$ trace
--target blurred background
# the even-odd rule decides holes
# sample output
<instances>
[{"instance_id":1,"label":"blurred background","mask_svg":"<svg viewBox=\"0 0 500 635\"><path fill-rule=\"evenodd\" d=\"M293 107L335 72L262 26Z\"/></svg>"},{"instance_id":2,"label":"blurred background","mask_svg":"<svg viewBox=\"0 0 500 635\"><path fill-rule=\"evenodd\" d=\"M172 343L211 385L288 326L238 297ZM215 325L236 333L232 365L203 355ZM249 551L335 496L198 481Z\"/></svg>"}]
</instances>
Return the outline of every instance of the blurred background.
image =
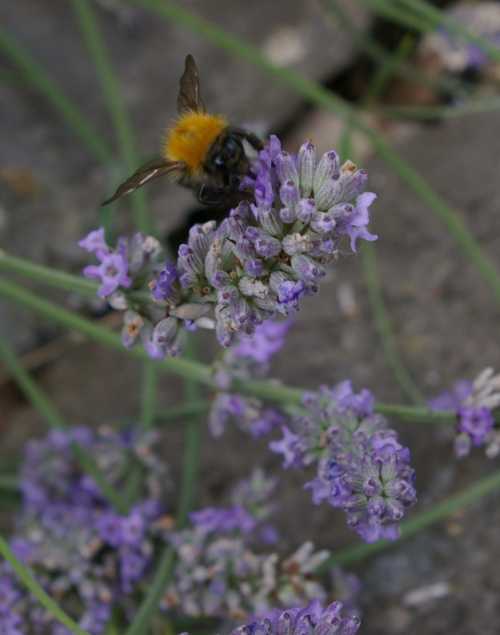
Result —
<instances>
[{"instance_id":1,"label":"blurred background","mask_svg":"<svg viewBox=\"0 0 500 635\"><path fill-rule=\"evenodd\" d=\"M497 342L500 312L492 291L434 211L375 150L368 136L355 131L345 117L319 107L254 65L173 21L168 21L143 6L116 0L88 0L109 54L121 104L130 119L135 149L123 159L124 140L115 131L109 109L109 88L89 50L89 34L74 3L63 0L19 0L0 4L0 247L11 254L77 274L87 261L76 241L103 221L100 203L133 168L159 152L164 131L175 114L177 86L187 52L198 60L204 99L209 109L261 134L279 133L286 148L294 152L308 138L322 150L343 149L370 173L370 188L380 196L373 210L373 229L379 236L375 249L341 259L317 296L304 304L272 373L292 385L311 387L351 378L358 388L369 386L381 401L403 402L412 397L427 399L460 377L473 377L486 365L500 366ZM500 271L500 102L497 98L500 64L423 17L380 0L282 0L249 2L186 0L178 4L254 46L276 66L292 70L330 90L359 110L362 123L382 136L464 219L468 228ZM497 634L500 609L499 534L500 510L497 496L355 567L362 580L363 633ZM133 360L85 341L0 298L0 330L71 423L93 424L133 420L138 412L140 366ZM480 452L459 463L452 457L452 430L424 424L400 424L397 429L413 451L422 509L493 469ZM353 541L341 515L328 508L312 508L300 475L284 473L281 523L287 545L296 545L307 534L318 546L335 549ZM204 433L200 503L220 503L233 481L247 474L256 462L274 469L280 462L257 442L241 453L241 433L231 429L217 442ZM28 437L43 433L43 423L0 367L0 430L5 468ZM145 192L156 234L167 239L197 207L191 194L161 179ZM431 3L493 43L500 42L500 2ZM102 323L113 326L113 318L99 302L45 290L47 296ZM131 231L139 210L126 198L115 205L108 220L116 233ZM178 476L181 426L172 425L164 435L164 454ZM172 405L181 386L175 377L161 377L158 409ZM215 349L212 337L202 339L201 355L208 360ZM2 525L9 527L10 513L6 505L1 514Z\"/></svg>"}]
</instances>

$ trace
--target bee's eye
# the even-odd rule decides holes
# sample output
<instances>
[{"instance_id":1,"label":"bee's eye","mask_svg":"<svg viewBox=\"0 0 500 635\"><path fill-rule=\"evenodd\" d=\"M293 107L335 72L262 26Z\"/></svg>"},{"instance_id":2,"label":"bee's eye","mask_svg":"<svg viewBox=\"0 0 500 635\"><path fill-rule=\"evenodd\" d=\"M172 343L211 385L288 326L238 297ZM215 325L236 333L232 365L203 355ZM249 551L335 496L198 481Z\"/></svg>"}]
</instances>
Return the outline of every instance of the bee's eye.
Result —
<instances>
[{"instance_id":1,"label":"bee's eye","mask_svg":"<svg viewBox=\"0 0 500 635\"><path fill-rule=\"evenodd\" d=\"M231 167L237 165L241 158L243 150L241 143L237 140L229 136L225 141L221 151L215 156L214 161L215 165L220 168L227 167Z\"/></svg>"}]
</instances>

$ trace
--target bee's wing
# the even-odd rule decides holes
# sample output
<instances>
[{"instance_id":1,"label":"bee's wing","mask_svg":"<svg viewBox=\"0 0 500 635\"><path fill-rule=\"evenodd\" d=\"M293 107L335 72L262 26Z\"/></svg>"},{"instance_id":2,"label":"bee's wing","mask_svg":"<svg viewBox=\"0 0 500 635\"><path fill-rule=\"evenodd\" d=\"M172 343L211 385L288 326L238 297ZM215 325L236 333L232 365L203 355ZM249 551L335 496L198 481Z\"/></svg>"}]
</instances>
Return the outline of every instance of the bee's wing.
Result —
<instances>
[{"instance_id":1,"label":"bee's wing","mask_svg":"<svg viewBox=\"0 0 500 635\"><path fill-rule=\"evenodd\" d=\"M195 61L192 55L188 54L185 60L185 68L180 80L179 92L177 100L177 108L179 115L187 111L205 112L205 107L201 98L200 91L199 72Z\"/></svg>"},{"instance_id":2,"label":"bee's wing","mask_svg":"<svg viewBox=\"0 0 500 635\"><path fill-rule=\"evenodd\" d=\"M141 167L130 177L119 186L113 195L102 203L103 207L123 196L131 193L157 177L173 172L177 170L181 171L184 167L183 162L178 162L168 161L164 159L154 159Z\"/></svg>"}]
</instances>

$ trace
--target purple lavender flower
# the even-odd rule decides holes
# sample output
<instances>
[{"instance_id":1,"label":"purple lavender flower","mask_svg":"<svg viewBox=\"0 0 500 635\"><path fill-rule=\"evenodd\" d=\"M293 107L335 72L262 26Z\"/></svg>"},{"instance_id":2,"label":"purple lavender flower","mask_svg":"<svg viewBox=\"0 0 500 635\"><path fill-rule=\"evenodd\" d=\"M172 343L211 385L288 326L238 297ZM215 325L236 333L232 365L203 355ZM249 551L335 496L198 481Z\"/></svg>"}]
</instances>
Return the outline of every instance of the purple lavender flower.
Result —
<instances>
[{"instance_id":1,"label":"purple lavender flower","mask_svg":"<svg viewBox=\"0 0 500 635\"><path fill-rule=\"evenodd\" d=\"M486 446L486 455L490 458L496 457L500 452L500 436L499 431L495 429L495 421L492 411L500 405L500 374L495 375L493 369L487 368L479 374L473 382L466 380L461 380L455 383L452 388L429 401L429 407L434 410L441 411L455 411L457 418L456 435L454 444L456 457L461 458L469 454L473 447Z\"/></svg>"},{"instance_id":2,"label":"purple lavender flower","mask_svg":"<svg viewBox=\"0 0 500 635\"><path fill-rule=\"evenodd\" d=\"M95 253L101 264L85 268L85 275L101 281L99 295L108 298L112 307L129 312L122 336L125 345L130 346L140 339L151 357L162 357L178 353L181 332L187 329L203 328L214 329L219 343L226 348L234 343L236 336L252 335L259 325L276 316L286 316L298 309L303 298L316 293L329 265L336 259L342 239L348 238L354 252L358 239L375 240L375 236L368 231L369 207L377 196L365 191L367 174L348 161L341 165L337 154L332 151L318 159L313 145L307 141L295 156L283 151L277 138L272 136L242 184L249 199L234 208L218 228L213 221L191 227L187 243L179 246L177 262L165 264L161 252L153 238L136 235L130 242L120 238L118 249L112 250L105 244L102 229L92 233L80 243L82 247ZM143 295L148 286L152 294Z\"/></svg>"},{"instance_id":3,"label":"purple lavender flower","mask_svg":"<svg viewBox=\"0 0 500 635\"><path fill-rule=\"evenodd\" d=\"M158 525L164 510L161 497L164 489L165 470L151 450L155 435L139 433L131 429L121 432L106 428L94 430L82 426L66 430L54 430L46 438L28 442L21 471L22 507L16 518L16 533L11 542L17 556L30 566L46 591L57 598L70 614L76 614L79 625L94 635L103 633L110 616L112 606L134 607L133 594L148 572L154 556L155 545L165 541ZM93 479L83 472L72 451L75 441L91 454L109 484L121 492L126 488L130 471L136 469L142 476L137 488L137 500L127 513L121 514L112 509ZM34 626L42 620L46 629L53 626L54 632L60 632L47 616L40 617L40 607L22 591L18 601L11 593L9 602L17 601L16 610L23 620ZM2 609L2 595L0 591L0 616ZM0 590L3 585L0 568Z\"/></svg>"},{"instance_id":4,"label":"purple lavender flower","mask_svg":"<svg viewBox=\"0 0 500 635\"><path fill-rule=\"evenodd\" d=\"M335 507L341 508L347 515L347 522L365 541L372 542L381 538L394 539L399 535L399 523L406 511L415 501L414 472L410 465L410 451L399 443L396 432L388 428L386 420L373 412L374 398L366 389L357 394L353 392L350 382L342 382L332 389L323 387L316 393L306 394L303 399L305 414L294 417L289 427L283 427L283 439L269 443L271 450L284 456L284 467L303 467L313 464L317 464L317 476L305 486L312 491L313 503L318 504L325 500Z\"/></svg>"},{"instance_id":5,"label":"purple lavender flower","mask_svg":"<svg viewBox=\"0 0 500 635\"><path fill-rule=\"evenodd\" d=\"M258 326L252 336L248 336L242 335L236 344L231 348L233 357L252 359L259 364L268 364L271 359L284 345L285 337L291 325L290 321L281 322L269 320Z\"/></svg>"},{"instance_id":6,"label":"purple lavender flower","mask_svg":"<svg viewBox=\"0 0 500 635\"><path fill-rule=\"evenodd\" d=\"M106 297L110 296L119 288L127 288L131 286L132 280L128 274L127 248L126 241L120 240L116 250L112 251L108 249L97 249L95 253L100 265L90 265L84 268L83 275L88 278L98 280L101 285L97 292L100 297ZM88 244L90 235L97 233L92 231L82 243Z\"/></svg>"},{"instance_id":7,"label":"purple lavender flower","mask_svg":"<svg viewBox=\"0 0 500 635\"><path fill-rule=\"evenodd\" d=\"M78 242L78 245L90 253L107 252L109 249L105 239L105 231L102 227L95 230L91 231L88 235Z\"/></svg>"},{"instance_id":8,"label":"purple lavender flower","mask_svg":"<svg viewBox=\"0 0 500 635\"><path fill-rule=\"evenodd\" d=\"M158 302L170 300L174 295L176 290L175 285L178 279L178 274L176 264L167 262L163 268L157 273L155 279L150 283L152 296L153 296L154 300Z\"/></svg>"},{"instance_id":9,"label":"purple lavender flower","mask_svg":"<svg viewBox=\"0 0 500 635\"><path fill-rule=\"evenodd\" d=\"M359 617L352 615L344 615L342 602L334 602L324 609L319 601L315 601L303 608L289 608L284 611L276 609L270 611L263 617L233 630L231 635L281 635L285 633L289 635L354 635L358 631L360 624Z\"/></svg>"}]
</instances>

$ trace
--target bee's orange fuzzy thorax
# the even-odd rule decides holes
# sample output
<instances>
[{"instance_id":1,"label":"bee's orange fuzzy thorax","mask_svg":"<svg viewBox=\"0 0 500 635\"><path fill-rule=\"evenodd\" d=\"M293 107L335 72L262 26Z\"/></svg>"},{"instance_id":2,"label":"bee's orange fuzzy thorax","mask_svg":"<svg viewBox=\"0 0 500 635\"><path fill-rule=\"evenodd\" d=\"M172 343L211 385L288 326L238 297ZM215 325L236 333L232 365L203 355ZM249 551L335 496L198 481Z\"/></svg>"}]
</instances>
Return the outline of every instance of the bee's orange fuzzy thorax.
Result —
<instances>
[{"instance_id":1,"label":"bee's orange fuzzy thorax","mask_svg":"<svg viewBox=\"0 0 500 635\"><path fill-rule=\"evenodd\" d=\"M164 155L167 160L184 162L192 172L200 170L210 147L222 131L227 127L228 123L224 117L191 111L180 116L173 127L167 133L164 148Z\"/></svg>"}]
</instances>

